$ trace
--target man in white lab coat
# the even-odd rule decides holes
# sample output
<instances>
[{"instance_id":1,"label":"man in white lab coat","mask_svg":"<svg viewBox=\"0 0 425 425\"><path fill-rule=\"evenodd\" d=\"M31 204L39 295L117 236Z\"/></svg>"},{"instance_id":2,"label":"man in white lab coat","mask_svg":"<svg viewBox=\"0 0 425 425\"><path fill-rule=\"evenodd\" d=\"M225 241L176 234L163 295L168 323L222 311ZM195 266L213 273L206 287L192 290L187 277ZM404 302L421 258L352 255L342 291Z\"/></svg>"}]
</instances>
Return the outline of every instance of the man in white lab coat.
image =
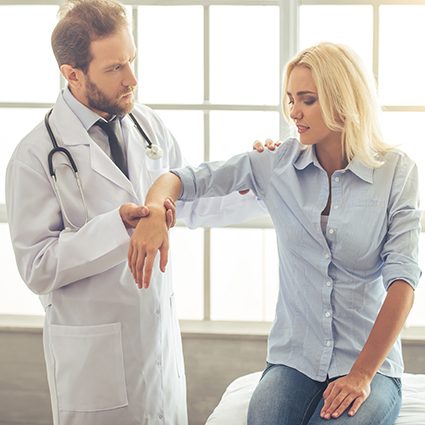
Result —
<instances>
[{"instance_id":1,"label":"man in white lab coat","mask_svg":"<svg viewBox=\"0 0 425 425\"><path fill-rule=\"evenodd\" d=\"M68 83L57 99L47 123L40 123L18 145L8 165L6 180L6 201L12 241L20 274L30 289L39 295L45 309L44 346L55 425L187 425L185 378L179 325L175 315L173 290L168 272L155 272L150 289L137 289L127 265L127 253L131 229L139 216L145 193L156 177L168 169L183 166L183 159L176 141L154 112L145 106L134 104L134 90L137 82L132 67L136 52L122 5L112 0L73 0L65 5L61 18L52 35L52 45L62 74ZM220 217L226 217L226 223L241 220L241 215L258 215L261 210L252 195L216 199L195 205L185 204L178 210L187 225L224 225ZM60 147L68 150L78 169L80 188L64 151L54 154L51 160L52 170L56 171L57 187L53 184L48 157L53 145L47 126ZM103 126L115 118L115 137L121 157L117 160L116 149ZM164 152L160 158L146 150L147 140ZM129 114L131 110L146 136L136 128Z\"/></svg>"}]
</instances>

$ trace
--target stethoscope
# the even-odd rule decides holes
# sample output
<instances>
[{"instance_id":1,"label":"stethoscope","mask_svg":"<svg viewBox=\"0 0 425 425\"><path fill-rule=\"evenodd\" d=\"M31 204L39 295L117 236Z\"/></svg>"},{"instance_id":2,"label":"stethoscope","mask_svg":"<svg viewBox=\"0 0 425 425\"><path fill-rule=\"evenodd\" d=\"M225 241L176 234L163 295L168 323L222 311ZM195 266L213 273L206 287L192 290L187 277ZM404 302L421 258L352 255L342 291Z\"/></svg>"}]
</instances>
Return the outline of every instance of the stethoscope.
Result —
<instances>
[{"instance_id":1,"label":"stethoscope","mask_svg":"<svg viewBox=\"0 0 425 425\"><path fill-rule=\"evenodd\" d=\"M61 146L58 146L58 144L49 123L49 118L53 109L51 109L45 114L44 123L53 146L48 155L48 162L49 172L51 177L54 190L57 196L62 213L69 226L67 226L65 230L78 230L80 226L73 224L66 212L62 198L60 193L56 171L53 165L53 158L55 154L60 153L64 155L67 158L68 164L63 164L71 169L74 175L85 212L85 219L84 224L88 223L88 209L81 183L77 166L69 150ZM163 156L163 151L159 145L153 144L136 119L132 113L128 113L137 129L144 139L146 143L145 152L147 157L151 159L156 160Z\"/></svg>"}]
</instances>

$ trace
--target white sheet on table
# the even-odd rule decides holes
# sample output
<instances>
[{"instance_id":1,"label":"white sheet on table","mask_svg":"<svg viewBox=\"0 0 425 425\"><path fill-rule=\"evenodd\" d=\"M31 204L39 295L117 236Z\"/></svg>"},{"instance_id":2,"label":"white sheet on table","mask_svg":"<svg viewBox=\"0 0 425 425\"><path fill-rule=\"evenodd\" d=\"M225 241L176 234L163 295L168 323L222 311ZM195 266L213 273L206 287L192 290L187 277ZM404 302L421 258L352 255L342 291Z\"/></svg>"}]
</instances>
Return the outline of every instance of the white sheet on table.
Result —
<instances>
[{"instance_id":1,"label":"white sheet on table","mask_svg":"<svg viewBox=\"0 0 425 425\"><path fill-rule=\"evenodd\" d=\"M208 419L206 425L246 425L246 417L248 405L251 395L261 376L261 372L257 372L237 378L229 385L224 393L220 402ZM403 393L403 399L401 411L395 425L425 425L425 375L421 374L404 374L402 379Z\"/></svg>"}]
</instances>

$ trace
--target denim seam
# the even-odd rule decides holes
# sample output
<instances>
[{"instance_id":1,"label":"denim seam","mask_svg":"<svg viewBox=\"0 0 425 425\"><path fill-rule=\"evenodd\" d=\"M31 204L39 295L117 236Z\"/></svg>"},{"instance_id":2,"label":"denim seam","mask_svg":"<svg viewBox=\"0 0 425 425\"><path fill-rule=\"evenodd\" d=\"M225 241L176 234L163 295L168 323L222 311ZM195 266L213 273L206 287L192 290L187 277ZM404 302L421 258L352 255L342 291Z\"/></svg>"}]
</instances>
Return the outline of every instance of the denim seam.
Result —
<instances>
[{"instance_id":1,"label":"denim seam","mask_svg":"<svg viewBox=\"0 0 425 425\"><path fill-rule=\"evenodd\" d=\"M317 395L324 391L323 389L319 389L314 395L307 406L306 410L302 419L302 424L300 425L304 425L305 423L306 416L309 409ZM310 420L311 416L311 414L309 418L306 419ZM315 411L311 412L314 413L314 412ZM320 402L320 397L319 400Z\"/></svg>"}]
</instances>

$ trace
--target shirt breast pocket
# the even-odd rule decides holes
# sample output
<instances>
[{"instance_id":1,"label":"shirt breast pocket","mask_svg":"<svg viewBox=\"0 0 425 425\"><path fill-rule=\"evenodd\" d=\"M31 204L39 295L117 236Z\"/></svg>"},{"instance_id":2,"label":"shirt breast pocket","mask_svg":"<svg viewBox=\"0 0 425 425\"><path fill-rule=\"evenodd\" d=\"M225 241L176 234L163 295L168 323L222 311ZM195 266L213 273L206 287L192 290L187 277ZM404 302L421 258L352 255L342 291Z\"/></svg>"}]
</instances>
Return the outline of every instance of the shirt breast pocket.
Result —
<instances>
[{"instance_id":1,"label":"shirt breast pocket","mask_svg":"<svg viewBox=\"0 0 425 425\"><path fill-rule=\"evenodd\" d=\"M344 230L340 233L339 248L346 253L346 260L351 259L352 266L357 267L361 264L363 269L368 269L376 266L377 257L379 256L388 231L388 223L386 203L382 200L376 199L364 199L352 204L341 228Z\"/></svg>"}]
</instances>

